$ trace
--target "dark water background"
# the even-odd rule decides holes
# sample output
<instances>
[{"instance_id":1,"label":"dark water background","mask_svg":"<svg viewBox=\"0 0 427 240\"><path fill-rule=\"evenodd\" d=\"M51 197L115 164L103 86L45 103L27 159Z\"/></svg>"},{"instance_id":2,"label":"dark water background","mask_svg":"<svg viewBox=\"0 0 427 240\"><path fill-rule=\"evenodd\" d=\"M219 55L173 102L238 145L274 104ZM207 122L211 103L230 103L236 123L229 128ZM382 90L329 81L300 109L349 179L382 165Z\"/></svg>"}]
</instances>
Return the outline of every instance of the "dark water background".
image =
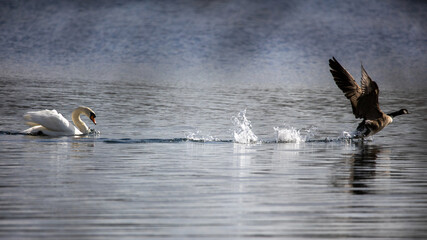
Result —
<instances>
[{"instance_id":1,"label":"dark water background","mask_svg":"<svg viewBox=\"0 0 427 240\"><path fill-rule=\"evenodd\" d=\"M426 71L426 5L424 1L269 1L265 2L245 1L143 1L0 1L0 237L6 239L261 239L423 239L427 237L427 142ZM335 85L328 70L328 60L333 54L358 80L361 60L372 78L379 84L381 107L386 113L406 107L412 114L395 118L393 123L366 143L342 140L343 131L353 131L358 123L351 113L350 104ZM95 109L98 125L89 125L101 133L84 137L50 137L10 135L27 128L21 116L29 110L56 109L69 119L72 109L81 104ZM233 134L243 127L232 120L245 111L259 142L251 144L239 143ZM294 141L276 144L278 133L288 134Z\"/></svg>"},{"instance_id":2,"label":"dark water background","mask_svg":"<svg viewBox=\"0 0 427 240\"><path fill-rule=\"evenodd\" d=\"M381 102L385 109L398 106L406 106L413 113L398 118L371 141L363 143L338 140L343 131L351 131L357 126L349 105L338 89L279 88L223 85L199 88L192 86L165 86L109 82L92 82L82 91L77 80L65 92L53 82L19 80L25 87L15 84L16 80L2 80L1 96L7 96L2 100L1 130L20 130L26 128L20 116L28 110L38 108L61 108L67 119L75 103L88 102L96 110L99 136L55 138L0 134L0 206L1 212L0 235L6 239L122 239L249 238L298 239L302 238L347 239L359 238L398 239L424 238L427 234L427 178L425 102L426 96L423 91L383 91ZM233 142L234 125L231 118L246 107L247 119L252 121L252 130L263 143L247 144ZM301 129L300 135L306 135L305 130L318 128L311 140L323 140L328 137L332 142L275 143L276 137L273 127ZM80 92L74 100L72 92ZM61 99L60 104L52 99Z\"/></svg>"}]
</instances>

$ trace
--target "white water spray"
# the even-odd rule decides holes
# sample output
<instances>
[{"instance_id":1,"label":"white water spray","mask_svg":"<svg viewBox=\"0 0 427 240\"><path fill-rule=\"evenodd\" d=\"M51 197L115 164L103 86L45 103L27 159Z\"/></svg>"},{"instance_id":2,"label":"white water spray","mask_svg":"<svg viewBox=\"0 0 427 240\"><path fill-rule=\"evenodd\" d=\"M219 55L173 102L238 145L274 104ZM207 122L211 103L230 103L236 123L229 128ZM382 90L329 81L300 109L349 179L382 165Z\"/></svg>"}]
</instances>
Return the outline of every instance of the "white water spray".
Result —
<instances>
[{"instance_id":1,"label":"white water spray","mask_svg":"<svg viewBox=\"0 0 427 240\"><path fill-rule=\"evenodd\" d=\"M208 134L207 135L202 133L202 132L198 130L195 132L193 132L186 134L186 139L191 141L200 142L209 142L220 141L220 139L214 137Z\"/></svg>"},{"instance_id":2,"label":"white water spray","mask_svg":"<svg viewBox=\"0 0 427 240\"><path fill-rule=\"evenodd\" d=\"M274 128L276 135L276 142L281 143L298 143L310 141L314 136L317 129L316 127L312 127L307 130L294 129L296 128L289 126L282 127L284 128L276 127ZM301 131L305 132L305 134L302 134Z\"/></svg>"},{"instance_id":3,"label":"white water spray","mask_svg":"<svg viewBox=\"0 0 427 240\"><path fill-rule=\"evenodd\" d=\"M242 143L246 144L259 142L258 141L258 137L253 133L252 128L251 122L246 118L246 109L242 111L236 116L232 116L232 120L234 127L233 135L234 137L234 141L238 143Z\"/></svg>"}]
</instances>

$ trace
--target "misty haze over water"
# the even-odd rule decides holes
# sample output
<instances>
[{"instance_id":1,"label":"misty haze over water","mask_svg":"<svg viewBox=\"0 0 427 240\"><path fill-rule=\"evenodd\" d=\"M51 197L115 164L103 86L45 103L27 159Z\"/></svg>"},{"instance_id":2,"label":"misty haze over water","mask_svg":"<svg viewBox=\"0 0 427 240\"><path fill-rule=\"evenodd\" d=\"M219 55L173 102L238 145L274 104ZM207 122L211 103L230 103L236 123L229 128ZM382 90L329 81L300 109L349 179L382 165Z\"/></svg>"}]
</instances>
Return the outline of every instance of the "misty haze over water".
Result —
<instances>
[{"instance_id":1,"label":"misty haze over water","mask_svg":"<svg viewBox=\"0 0 427 240\"><path fill-rule=\"evenodd\" d=\"M427 3L423 1L0 1L0 66L2 75L49 78L137 79L141 81L220 81L277 82L287 84L331 84L326 60L333 56L347 64L349 70L359 79L360 63L364 64L369 74L384 88L391 86L425 86L426 40Z\"/></svg>"}]
</instances>

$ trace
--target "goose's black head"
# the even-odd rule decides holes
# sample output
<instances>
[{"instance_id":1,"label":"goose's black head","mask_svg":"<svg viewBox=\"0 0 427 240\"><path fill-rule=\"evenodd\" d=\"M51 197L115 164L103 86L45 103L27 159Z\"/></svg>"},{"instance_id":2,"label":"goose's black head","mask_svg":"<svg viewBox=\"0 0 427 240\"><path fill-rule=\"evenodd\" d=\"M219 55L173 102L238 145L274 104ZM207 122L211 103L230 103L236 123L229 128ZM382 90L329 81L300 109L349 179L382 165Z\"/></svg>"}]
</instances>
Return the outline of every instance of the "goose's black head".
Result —
<instances>
[{"instance_id":1,"label":"goose's black head","mask_svg":"<svg viewBox=\"0 0 427 240\"><path fill-rule=\"evenodd\" d=\"M389 116L393 117L405 114L409 114L409 111L406 109L401 109L401 110L388 114Z\"/></svg>"}]
</instances>

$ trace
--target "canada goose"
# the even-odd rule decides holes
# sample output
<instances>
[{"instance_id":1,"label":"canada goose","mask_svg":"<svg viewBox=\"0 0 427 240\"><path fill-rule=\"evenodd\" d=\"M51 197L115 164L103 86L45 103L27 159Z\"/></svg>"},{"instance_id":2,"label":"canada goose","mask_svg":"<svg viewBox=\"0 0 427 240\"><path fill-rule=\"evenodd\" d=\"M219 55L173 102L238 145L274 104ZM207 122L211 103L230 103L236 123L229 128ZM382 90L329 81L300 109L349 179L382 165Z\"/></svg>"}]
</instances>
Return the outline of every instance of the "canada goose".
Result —
<instances>
[{"instance_id":1,"label":"canada goose","mask_svg":"<svg viewBox=\"0 0 427 240\"><path fill-rule=\"evenodd\" d=\"M356 138L364 138L373 135L377 133L393 121L393 117L404 114L409 114L408 110L404 109L388 114L386 114L380 110L378 99L379 91L378 86L375 81L372 81L363 67L361 66L362 75L361 82L361 88L356 82L349 72L341 66L339 62L334 57L329 60L330 71L336 84L344 93L346 97L350 100L352 107L352 111L356 118L363 118L363 121L358 125Z\"/></svg>"}]
</instances>

